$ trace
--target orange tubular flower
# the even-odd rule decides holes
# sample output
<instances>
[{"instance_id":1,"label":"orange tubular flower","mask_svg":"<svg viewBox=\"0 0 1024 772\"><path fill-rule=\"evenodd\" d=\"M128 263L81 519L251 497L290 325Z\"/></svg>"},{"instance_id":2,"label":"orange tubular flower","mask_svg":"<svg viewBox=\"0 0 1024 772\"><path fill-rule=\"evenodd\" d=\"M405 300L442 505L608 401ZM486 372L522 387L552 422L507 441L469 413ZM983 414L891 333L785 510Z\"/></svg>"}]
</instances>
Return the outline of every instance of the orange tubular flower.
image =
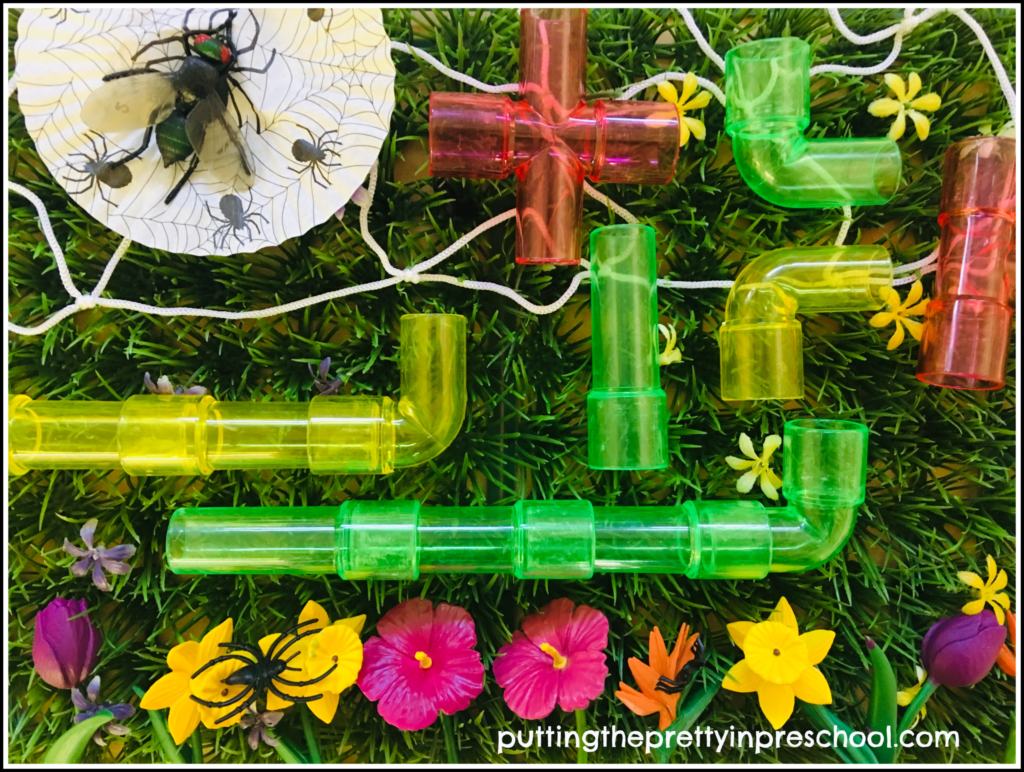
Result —
<instances>
[{"instance_id":1,"label":"orange tubular flower","mask_svg":"<svg viewBox=\"0 0 1024 772\"><path fill-rule=\"evenodd\" d=\"M667 649L659 628L655 627L649 637L649 665L636 658L629 658L628 665L639 687L639 692L621 681L615 695L635 714L644 716L659 713L659 730L665 730L675 719L679 694L670 694L654 690L660 676L676 679L681 669L694 658L693 647L699 637L699 633L689 634L689 626L683 623L671 655L667 654Z\"/></svg>"},{"instance_id":2,"label":"orange tubular flower","mask_svg":"<svg viewBox=\"0 0 1024 772\"><path fill-rule=\"evenodd\" d=\"M1016 623L1015 616L1012 611L1006 610L1006 622L1008 627L1009 645L1004 643L996 659L996 664L1008 675L1012 677L1016 677Z\"/></svg>"}]
</instances>

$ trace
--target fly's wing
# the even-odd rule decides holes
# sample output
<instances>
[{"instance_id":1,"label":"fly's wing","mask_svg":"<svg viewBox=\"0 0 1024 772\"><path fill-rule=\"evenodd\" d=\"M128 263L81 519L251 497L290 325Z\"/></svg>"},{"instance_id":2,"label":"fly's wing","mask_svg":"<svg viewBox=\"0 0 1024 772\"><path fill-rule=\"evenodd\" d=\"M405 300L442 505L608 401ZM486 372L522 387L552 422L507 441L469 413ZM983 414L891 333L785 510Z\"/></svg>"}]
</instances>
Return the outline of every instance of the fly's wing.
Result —
<instances>
[{"instance_id":1,"label":"fly's wing","mask_svg":"<svg viewBox=\"0 0 1024 772\"><path fill-rule=\"evenodd\" d=\"M89 95L82 107L81 114L82 119L90 129L103 134L137 130L160 123L174 111L176 90L164 73L142 72L105 82Z\"/></svg>"},{"instance_id":2,"label":"fly's wing","mask_svg":"<svg viewBox=\"0 0 1024 772\"><path fill-rule=\"evenodd\" d=\"M201 163L200 170L210 171L218 181L231 185L235 191L247 191L255 182L255 165L253 155L241 133L231 119L224 103L215 91L199 102L188 115L185 126L187 136Z\"/></svg>"}]
</instances>

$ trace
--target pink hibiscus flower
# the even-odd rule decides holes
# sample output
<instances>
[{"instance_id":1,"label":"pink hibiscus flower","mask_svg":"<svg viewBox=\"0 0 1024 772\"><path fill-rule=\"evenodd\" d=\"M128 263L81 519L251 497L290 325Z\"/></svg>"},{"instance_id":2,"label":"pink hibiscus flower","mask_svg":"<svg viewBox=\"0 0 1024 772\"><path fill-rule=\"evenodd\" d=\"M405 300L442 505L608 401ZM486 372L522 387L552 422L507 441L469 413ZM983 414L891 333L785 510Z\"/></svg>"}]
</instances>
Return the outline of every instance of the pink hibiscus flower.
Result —
<instances>
[{"instance_id":1,"label":"pink hibiscus flower","mask_svg":"<svg viewBox=\"0 0 1024 772\"><path fill-rule=\"evenodd\" d=\"M402 602L387 613L376 626L379 637L372 637L364 644L362 669L356 683L369 700L378 702L378 713L390 724L402 730L420 730L432 724L440 711L449 715L466 708L483 689L484 668L479 653L472 648L476 643L475 624L464 608L441 603L435 609L431 601L417 598Z\"/></svg>"},{"instance_id":2,"label":"pink hibiscus flower","mask_svg":"<svg viewBox=\"0 0 1024 772\"><path fill-rule=\"evenodd\" d=\"M523 619L522 632L516 630L511 641L500 649L492 668L499 685L505 689L504 698L514 713L524 719L542 719L552 712L556 703L566 712L584 708L602 693L608 672L604 650L607 646L609 626L607 619L602 613L588 606L575 607L569 599L560 599L551 602L537 613Z\"/></svg>"}]
</instances>

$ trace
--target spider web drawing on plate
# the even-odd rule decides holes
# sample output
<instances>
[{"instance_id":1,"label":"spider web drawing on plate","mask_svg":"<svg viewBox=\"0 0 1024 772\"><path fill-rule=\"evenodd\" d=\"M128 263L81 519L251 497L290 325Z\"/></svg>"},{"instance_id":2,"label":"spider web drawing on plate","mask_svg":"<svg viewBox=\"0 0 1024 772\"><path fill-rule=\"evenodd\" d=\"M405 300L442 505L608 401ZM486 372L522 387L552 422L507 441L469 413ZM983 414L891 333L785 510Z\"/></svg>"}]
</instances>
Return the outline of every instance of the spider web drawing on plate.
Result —
<instances>
[{"instance_id":1,"label":"spider web drawing on plate","mask_svg":"<svg viewBox=\"0 0 1024 772\"><path fill-rule=\"evenodd\" d=\"M394 102L394 70L379 8L275 9L237 9L230 36L240 56L229 72L237 85L230 86L226 119L237 126L255 161L255 183L250 187L223 182L200 162L170 204L164 202L196 156L165 166L155 138L136 158L112 169L109 165L142 146L146 130L101 134L90 129L81 118L82 106L108 75L138 68L156 60L185 54L180 40L186 20L190 31L213 29L225 22L228 9L167 9L93 8L69 13L46 9L26 10L20 18L16 53L19 102L38 152L53 176L85 210L110 229L150 247L197 255L228 255L276 245L325 221L346 203L368 174L387 135ZM182 65L180 60L152 63L150 68L170 74Z\"/></svg>"}]
</instances>

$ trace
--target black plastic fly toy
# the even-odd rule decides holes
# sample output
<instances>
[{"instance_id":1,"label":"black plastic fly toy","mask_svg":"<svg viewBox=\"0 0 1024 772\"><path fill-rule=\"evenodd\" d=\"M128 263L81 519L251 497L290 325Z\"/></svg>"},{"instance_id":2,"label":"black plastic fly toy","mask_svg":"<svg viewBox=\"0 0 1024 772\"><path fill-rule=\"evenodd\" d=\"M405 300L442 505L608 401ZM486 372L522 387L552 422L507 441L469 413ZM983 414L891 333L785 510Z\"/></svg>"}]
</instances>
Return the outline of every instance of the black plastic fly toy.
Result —
<instances>
[{"instance_id":1,"label":"black plastic fly toy","mask_svg":"<svg viewBox=\"0 0 1024 772\"><path fill-rule=\"evenodd\" d=\"M692 650L696 656L685 664L674 679L670 679L664 676L660 676L654 690L670 694L680 694L687 688L699 669L706 664L705 646L699 637Z\"/></svg>"},{"instance_id":2,"label":"black plastic fly toy","mask_svg":"<svg viewBox=\"0 0 1024 772\"><path fill-rule=\"evenodd\" d=\"M191 678L197 677L215 664L226 661L237 660L247 663L220 682L227 686L245 686L234 698L219 702L204 700L192 695L192 700L208 708L221 708L238 705L236 709L217 719L214 723L221 723L243 712L254 699L261 697L267 691L289 702L304 703L321 699L323 695L297 696L282 692L277 686L302 687L309 686L324 680L338 667L336 663L315 679L304 681L290 681L280 676L286 671L300 671L300 668L290 667L288 663L302 652L296 651L286 659L283 654L301 639L319 632L324 628L317 627L298 633L300 627L316 622L314 618L290 628L279 635L264 654L259 647L235 642L226 642L219 645L233 651L244 651L255 659L231 653L212 659L196 671ZM295 636L278 650L285 638L290 635Z\"/></svg>"},{"instance_id":3,"label":"black plastic fly toy","mask_svg":"<svg viewBox=\"0 0 1024 772\"><path fill-rule=\"evenodd\" d=\"M239 91L256 114L257 134L261 131L257 110L233 74L244 72L266 73L275 59L276 48L264 67L259 69L239 66L239 56L254 51L261 28L250 10L256 30L248 46L238 49L233 41L232 27L238 11L225 9L214 11L209 19L212 25L218 15L227 14L224 22L208 29L194 30L187 27L191 9L186 13L181 34L152 41L141 47L133 57L133 62L145 52L157 46L179 43L185 52L181 55L166 56L144 62L144 66L106 75L103 84L88 97L82 108L82 119L93 130L103 134L147 129L141 147L108 164L110 168L115 169L138 157L149 145L154 135L165 167L192 158L183 175L166 197L165 203L170 204L200 164L218 180L238 191L248 190L255 181L255 163L252 153L240 131L243 123L234 92ZM155 69L154 65L179 61L175 69L167 71ZM229 101L237 117L238 128L229 118L227 108Z\"/></svg>"}]
</instances>

